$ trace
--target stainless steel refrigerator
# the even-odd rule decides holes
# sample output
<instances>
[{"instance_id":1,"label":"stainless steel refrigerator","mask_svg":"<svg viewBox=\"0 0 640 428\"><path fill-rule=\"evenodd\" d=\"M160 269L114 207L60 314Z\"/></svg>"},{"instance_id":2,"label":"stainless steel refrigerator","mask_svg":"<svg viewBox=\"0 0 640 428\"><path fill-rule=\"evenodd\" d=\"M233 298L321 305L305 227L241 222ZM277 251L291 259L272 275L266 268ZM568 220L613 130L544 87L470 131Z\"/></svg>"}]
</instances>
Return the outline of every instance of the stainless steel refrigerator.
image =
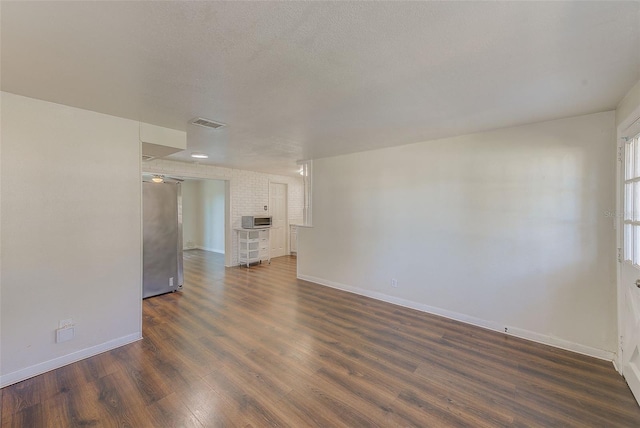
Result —
<instances>
[{"instance_id":1,"label":"stainless steel refrigerator","mask_svg":"<svg viewBox=\"0 0 640 428\"><path fill-rule=\"evenodd\" d=\"M181 183L165 180L165 182L158 183L143 181L143 298L180 290L183 284L182 202L181 197Z\"/></svg>"}]
</instances>

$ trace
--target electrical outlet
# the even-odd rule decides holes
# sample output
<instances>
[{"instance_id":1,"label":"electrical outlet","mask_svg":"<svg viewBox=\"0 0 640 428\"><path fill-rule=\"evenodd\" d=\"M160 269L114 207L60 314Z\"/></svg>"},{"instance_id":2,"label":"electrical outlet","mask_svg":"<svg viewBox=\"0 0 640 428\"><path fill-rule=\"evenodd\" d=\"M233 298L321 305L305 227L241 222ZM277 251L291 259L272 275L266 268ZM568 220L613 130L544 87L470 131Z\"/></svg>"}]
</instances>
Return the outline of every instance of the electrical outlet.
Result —
<instances>
[{"instance_id":1,"label":"electrical outlet","mask_svg":"<svg viewBox=\"0 0 640 428\"><path fill-rule=\"evenodd\" d=\"M391 280L391 286L395 288L399 287L398 286L398 284L397 279L393 278Z\"/></svg>"},{"instance_id":2,"label":"electrical outlet","mask_svg":"<svg viewBox=\"0 0 640 428\"><path fill-rule=\"evenodd\" d=\"M74 338L75 334L75 329L73 323L73 319L70 318L68 319L59 320L59 327L56 331L56 343L66 342Z\"/></svg>"},{"instance_id":3,"label":"electrical outlet","mask_svg":"<svg viewBox=\"0 0 640 428\"><path fill-rule=\"evenodd\" d=\"M169 280L169 286L172 287L174 286L174 277L170 277Z\"/></svg>"},{"instance_id":4,"label":"electrical outlet","mask_svg":"<svg viewBox=\"0 0 640 428\"><path fill-rule=\"evenodd\" d=\"M75 335L75 328L70 326L71 327L64 328L60 328L56 330L56 343L60 343L68 341L73 339Z\"/></svg>"}]
</instances>

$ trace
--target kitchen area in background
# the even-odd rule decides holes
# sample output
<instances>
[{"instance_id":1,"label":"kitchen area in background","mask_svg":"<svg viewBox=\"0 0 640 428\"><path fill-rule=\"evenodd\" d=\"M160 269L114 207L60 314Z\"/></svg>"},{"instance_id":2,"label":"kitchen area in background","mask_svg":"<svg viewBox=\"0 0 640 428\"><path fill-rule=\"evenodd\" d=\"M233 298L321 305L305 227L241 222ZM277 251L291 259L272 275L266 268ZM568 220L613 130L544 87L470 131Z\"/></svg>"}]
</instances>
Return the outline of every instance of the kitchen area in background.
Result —
<instances>
[{"instance_id":1,"label":"kitchen area in background","mask_svg":"<svg viewBox=\"0 0 640 428\"><path fill-rule=\"evenodd\" d=\"M237 229L242 229L242 216L255 215L275 216L272 194L286 205L281 211L285 220L279 224L285 230L281 240L274 241L278 248L272 249L271 257L277 257L273 254L288 255L295 250L295 243L291 243L291 225L310 225L310 211L309 207L311 199L309 180L311 172L308 167L300 172L294 176L277 175L197 163L182 162L166 159L154 159L142 161L142 170L149 174L179 177L183 179L184 210L183 215L184 224L183 241L185 251L200 247L210 250L224 250L224 267L239 266ZM198 231L198 226L189 231L189 204L186 200L190 191L188 187L193 180L201 181L197 190L198 184L192 187L193 193L197 194L202 191L203 183L225 183L225 222L223 240L225 246L217 247L215 238L209 241L198 241L199 237L205 239ZM276 195L273 186L282 188L282 193ZM220 236L217 232L212 231L213 235Z\"/></svg>"},{"instance_id":2,"label":"kitchen area in background","mask_svg":"<svg viewBox=\"0 0 640 428\"><path fill-rule=\"evenodd\" d=\"M143 296L148 297L180 289L181 284L183 256L194 249L219 254L223 259L223 266L229 267L241 265L238 229L242 229L241 218L247 215L265 215L274 218L274 223L267 232L270 236L267 259L296 253L296 229L290 226L305 224L310 200L310 162L302 163L297 175L292 176L276 175L204 164L200 161L188 162L165 159L169 153L180 152L185 141L151 127L141 138L143 179L150 184L163 185L178 182L180 196L175 209L179 220L177 237L164 231L149 232L149 237L144 239L143 284L156 277L157 286L143 285ZM181 260L169 263L172 267L170 271L151 261L157 257L170 257ZM159 248L155 241L163 235L167 235L167 242ZM171 256L164 254L167 248L176 248L176 254ZM164 180L160 183L153 183L152 177ZM148 221L145 213L143 223Z\"/></svg>"},{"instance_id":3,"label":"kitchen area in background","mask_svg":"<svg viewBox=\"0 0 640 428\"><path fill-rule=\"evenodd\" d=\"M240 266L239 241L238 229L242 229L241 218L247 215L265 215L274 217L274 223L268 232L273 239L269 239L269 258L297 253L297 225L305 224L310 200L309 183L310 175L309 162L301 163L299 174L288 176L227 168L204 164L199 161L185 162L166 159L166 155L171 152L180 152L181 145L164 133L154 129L142 142L142 164L143 178L156 176L180 181L180 251L200 250L220 254L223 258L225 267ZM159 288L165 292L175 290L165 288L171 281L172 275L163 279L164 284ZM145 265L144 272L150 268Z\"/></svg>"}]
</instances>

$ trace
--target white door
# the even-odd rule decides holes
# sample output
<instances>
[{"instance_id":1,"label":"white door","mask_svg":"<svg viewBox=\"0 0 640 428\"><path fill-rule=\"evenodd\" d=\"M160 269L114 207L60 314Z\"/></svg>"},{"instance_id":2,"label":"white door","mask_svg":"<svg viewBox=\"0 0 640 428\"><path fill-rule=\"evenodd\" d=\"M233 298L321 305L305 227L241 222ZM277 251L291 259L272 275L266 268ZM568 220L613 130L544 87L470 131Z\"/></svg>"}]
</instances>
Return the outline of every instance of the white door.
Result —
<instances>
[{"instance_id":1,"label":"white door","mask_svg":"<svg viewBox=\"0 0 640 428\"><path fill-rule=\"evenodd\" d=\"M618 286L619 332L621 338L619 359L622 373L637 400L640 404L640 121L627 130L623 136L625 140L621 153L622 163L621 174L623 214L621 241L622 256L623 260L620 273L620 282Z\"/></svg>"},{"instance_id":2,"label":"white door","mask_svg":"<svg viewBox=\"0 0 640 428\"><path fill-rule=\"evenodd\" d=\"M271 257L276 257L286 255L287 229L287 185L279 183L270 183L269 200L270 198L270 211L272 218L272 227L270 232L271 252Z\"/></svg>"}]
</instances>

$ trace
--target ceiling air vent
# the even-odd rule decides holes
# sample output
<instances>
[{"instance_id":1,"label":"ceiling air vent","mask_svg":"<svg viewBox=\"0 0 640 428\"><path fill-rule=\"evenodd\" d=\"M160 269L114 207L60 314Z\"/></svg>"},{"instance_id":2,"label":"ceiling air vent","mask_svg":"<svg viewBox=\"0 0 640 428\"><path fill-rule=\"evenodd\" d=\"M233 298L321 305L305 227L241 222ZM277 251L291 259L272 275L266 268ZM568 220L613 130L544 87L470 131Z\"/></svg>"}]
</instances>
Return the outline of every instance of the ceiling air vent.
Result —
<instances>
[{"instance_id":1,"label":"ceiling air vent","mask_svg":"<svg viewBox=\"0 0 640 428\"><path fill-rule=\"evenodd\" d=\"M198 117L198 118L193 119L190 123L194 125L196 125L208 128L217 129L225 126L225 124L217 122L207 119Z\"/></svg>"}]
</instances>

